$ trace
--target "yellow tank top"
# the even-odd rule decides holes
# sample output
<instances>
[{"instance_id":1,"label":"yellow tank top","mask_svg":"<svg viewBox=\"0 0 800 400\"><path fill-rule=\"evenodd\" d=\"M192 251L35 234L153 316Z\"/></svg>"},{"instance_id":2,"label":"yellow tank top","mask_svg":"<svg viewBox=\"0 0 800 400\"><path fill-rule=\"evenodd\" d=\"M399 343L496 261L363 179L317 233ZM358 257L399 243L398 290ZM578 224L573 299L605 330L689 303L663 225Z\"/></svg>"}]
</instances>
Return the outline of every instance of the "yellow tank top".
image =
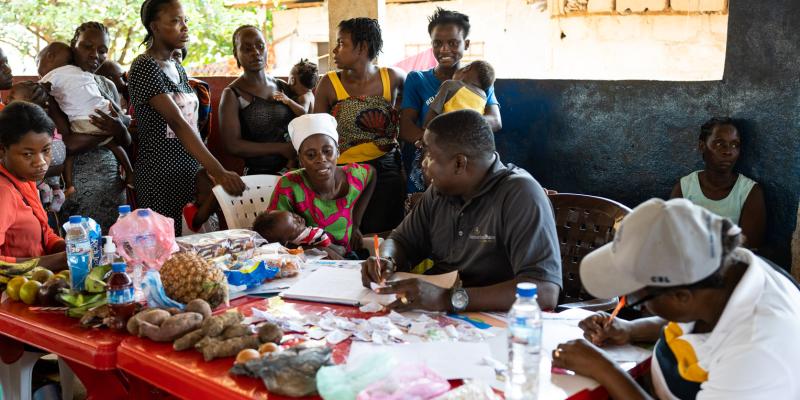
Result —
<instances>
[{"instance_id":1,"label":"yellow tank top","mask_svg":"<svg viewBox=\"0 0 800 400\"><path fill-rule=\"evenodd\" d=\"M340 155L337 164L345 164L363 162L379 158L398 145L396 139L399 132L399 117L392 105L391 84L387 68L379 68L383 90L382 96L350 96L344 87L336 72L332 71L327 74L336 92L337 102L334 106L331 113L337 120L338 126Z\"/></svg>"}]
</instances>

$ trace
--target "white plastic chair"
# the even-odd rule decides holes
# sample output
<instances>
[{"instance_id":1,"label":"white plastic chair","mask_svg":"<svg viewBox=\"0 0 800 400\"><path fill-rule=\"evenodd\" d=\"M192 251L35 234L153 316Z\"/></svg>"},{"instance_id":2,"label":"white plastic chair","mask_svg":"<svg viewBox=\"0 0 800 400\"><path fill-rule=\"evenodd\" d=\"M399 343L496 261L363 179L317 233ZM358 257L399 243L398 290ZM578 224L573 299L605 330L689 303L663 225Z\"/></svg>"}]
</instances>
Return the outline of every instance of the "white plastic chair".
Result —
<instances>
[{"instance_id":1,"label":"white plastic chair","mask_svg":"<svg viewBox=\"0 0 800 400\"><path fill-rule=\"evenodd\" d=\"M219 184L213 188L213 192L221 208L229 229L238 229L240 228L249 229L258 214L266 210L275 187L281 177L274 175L251 175L241 177L248 188L238 197L230 196Z\"/></svg>"},{"instance_id":2,"label":"white plastic chair","mask_svg":"<svg viewBox=\"0 0 800 400\"><path fill-rule=\"evenodd\" d=\"M2 398L6 400L28 400L32 399L32 374L34 365L39 358L46 354L38 351L25 351L20 359L11 364L5 364L0 361L0 378L3 394Z\"/></svg>"}]
</instances>

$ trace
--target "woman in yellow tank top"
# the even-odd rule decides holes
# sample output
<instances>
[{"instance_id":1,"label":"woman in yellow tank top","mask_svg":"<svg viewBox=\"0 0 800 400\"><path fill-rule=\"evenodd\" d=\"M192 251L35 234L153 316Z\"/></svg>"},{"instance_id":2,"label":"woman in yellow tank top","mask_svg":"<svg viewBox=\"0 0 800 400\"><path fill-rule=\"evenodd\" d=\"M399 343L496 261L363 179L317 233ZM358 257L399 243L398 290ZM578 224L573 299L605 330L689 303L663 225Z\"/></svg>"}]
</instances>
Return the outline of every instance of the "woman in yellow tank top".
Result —
<instances>
[{"instance_id":1,"label":"woman in yellow tank top","mask_svg":"<svg viewBox=\"0 0 800 400\"><path fill-rule=\"evenodd\" d=\"M405 183L398 147L399 117L394 105L405 81L405 73L398 69L377 67L373 63L382 46L381 32L377 20L366 18L356 18L340 22L337 37L337 44L333 51L335 64L340 71L332 71L322 78L316 89L315 113L329 113L337 119L340 151L339 164L366 163L375 167L377 174L376 189L363 218L362 229L364 233L386 232L395 228L404 217Z\"/></svg>"}]
</instances>

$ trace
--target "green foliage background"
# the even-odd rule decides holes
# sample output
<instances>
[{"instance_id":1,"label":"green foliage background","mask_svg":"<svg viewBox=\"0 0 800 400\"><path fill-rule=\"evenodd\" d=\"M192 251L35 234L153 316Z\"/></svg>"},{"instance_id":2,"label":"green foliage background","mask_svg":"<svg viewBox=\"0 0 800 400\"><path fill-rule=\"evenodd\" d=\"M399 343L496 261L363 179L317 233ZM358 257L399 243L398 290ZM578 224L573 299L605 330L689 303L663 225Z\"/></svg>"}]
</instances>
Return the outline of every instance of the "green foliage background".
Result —
<instances>
[{"instance_id":1,"label":"green foliage background","mask_svg":"<svg viewBox=\"0 0 800 400\"><path fill-rule=\"evenodd\" d=\"M23 54L33 57L51 41L69 42L73 36L75 28L85 21L101 21L109 30L112 41L109 57L127 66L145 48L139 45L144 38L145 30L141 23L139 14L142 0L0 0L0 46L13 46ZM182 5L189 19L189 31L191 38L186 64L201 65L215 62L232 54L231 36L236 27L247 23L271 29L272 10L240 9L226 7L223 0L182 0Z\"/></svg>"}]
</instances>

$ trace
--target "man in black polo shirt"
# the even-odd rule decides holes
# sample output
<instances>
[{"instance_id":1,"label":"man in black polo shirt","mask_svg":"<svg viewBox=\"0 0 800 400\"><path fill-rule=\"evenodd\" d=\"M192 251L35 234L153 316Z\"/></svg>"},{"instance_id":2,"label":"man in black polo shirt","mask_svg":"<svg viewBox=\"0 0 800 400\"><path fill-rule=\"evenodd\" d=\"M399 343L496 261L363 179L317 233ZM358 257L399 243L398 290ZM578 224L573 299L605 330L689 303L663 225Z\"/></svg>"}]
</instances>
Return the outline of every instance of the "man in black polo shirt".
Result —
<instances>
[{"instance_id":1,"label":"man in black polo shirt","mask_svg":"<svg viewBox=\"0 0 800 400\"><path fill-rule=\"evenodd\" d=\"M508 310L514 301L516 283L526 281L538 284L538 302L544 310L556 307L562 280L559 248L552 207L539 183L523 169L502 163L496 153L492 131L483 117L475 111L462 110L441 115L431 121L420 144L425 152L422 168L431 185L415 208L381 246L379 263L374 256L363 263L362 270L363 284L368 287L371 282L383 283L395 270L406 271L426 258L433 259L434 265L426 274L436 274L459 270L460 282L450 289L443 289L417 279L389 282L379 293L396 293L399 299L388 307L396 309L422 309L442 311Z\"/></svg>"}]
</instances>

